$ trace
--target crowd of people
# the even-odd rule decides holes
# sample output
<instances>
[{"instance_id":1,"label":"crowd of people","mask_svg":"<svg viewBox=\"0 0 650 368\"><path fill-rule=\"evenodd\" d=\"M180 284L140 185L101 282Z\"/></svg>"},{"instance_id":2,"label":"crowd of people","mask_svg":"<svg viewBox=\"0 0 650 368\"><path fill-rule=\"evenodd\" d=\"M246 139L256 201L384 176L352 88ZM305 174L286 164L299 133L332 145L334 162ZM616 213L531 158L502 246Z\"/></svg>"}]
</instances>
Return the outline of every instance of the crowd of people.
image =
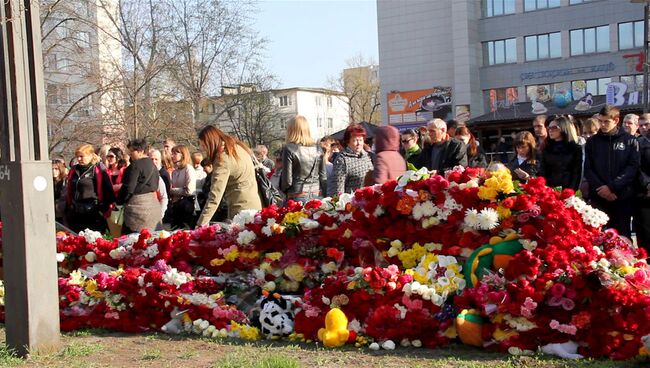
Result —
<instances>
[{"instance_id":1,"label":"crowd of people","mask_svg":"<svg viewBox=\"0 0 650 368\"><path fill-rule=\"evenodd\" d=\"M207 126L199 132L198 139L201 151L190 153L189 147L177 144L171 139L165 140L160 150L139 139L128 142L126 155L119 147L102 146L96 154L93 146L85 144L78 147L68 169L62 157L52 161L57 219L76 232L88 228L102 232L106 231L106 216L119 205L124 206L122 233L136 232L144 228L190 228L213 222L231 219L242 210L263 208L257 185L256 170L262 169L285 200L303 201L352 192L361 187L396 179L407 170L425 167L440 173L457 166L487 168L493 162L500 162L511 171L513 179L523 182L542 175L549 186L580 190L589 203L607 213L610 219L608 226L629 237L634 228L639 244L647 246L650 239L650 114L621 116L617 107L605 106L599 113L581 122L569 115L549 117L540 115L532 123L532 133L528 130L513 133L511 146L499 145L499 151L514 151L512 158L502 152L488 158L483 148L468 127L437 119L430 120L423 128L401 131L392 126L377 127L372 138L360 124L350 124L345 131L342 142L327 136L317 142L312 136L307 119L297 115L288 122L285 144L269 158L268 148L263 145L250 148L243 142L213 126Z\"/></svg>"}]
</instances>

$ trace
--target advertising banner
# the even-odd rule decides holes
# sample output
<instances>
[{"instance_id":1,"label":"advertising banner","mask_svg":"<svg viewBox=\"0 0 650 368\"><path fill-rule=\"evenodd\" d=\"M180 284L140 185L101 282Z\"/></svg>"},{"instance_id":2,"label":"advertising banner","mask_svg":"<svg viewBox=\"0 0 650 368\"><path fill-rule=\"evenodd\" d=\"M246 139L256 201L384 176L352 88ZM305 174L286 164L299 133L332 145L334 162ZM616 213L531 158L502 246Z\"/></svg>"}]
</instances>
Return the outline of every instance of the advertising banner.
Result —
<instances>
[{"instance_id":1,"label":"advertising banner","mask_svg":"<svg viewBox=\"0 0 650 368\"><path fill-rule=\"evenodd\" d=\"M447 120L452 118L452 91L451 87L435 87L430 89L396 92L389 93L387 97L387 101L389 120L389 124L404 124L418 122L424 122L436 118Z\"/></svg>"}]
</instances>

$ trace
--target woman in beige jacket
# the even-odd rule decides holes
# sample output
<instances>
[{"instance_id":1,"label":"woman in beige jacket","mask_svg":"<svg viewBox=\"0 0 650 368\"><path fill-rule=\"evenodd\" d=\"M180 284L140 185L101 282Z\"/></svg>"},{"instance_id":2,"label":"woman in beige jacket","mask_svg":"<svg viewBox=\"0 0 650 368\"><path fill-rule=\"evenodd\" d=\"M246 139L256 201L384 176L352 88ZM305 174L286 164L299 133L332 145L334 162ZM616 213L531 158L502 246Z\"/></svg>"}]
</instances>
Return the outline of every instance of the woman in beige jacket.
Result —
<instances>
[{"instance_id":1,"label":"woman in beige jacket","mask_svg":"<svg viewBox=\"0 0 650 368\"><path fill-rule=\"evenodd\" d=\"M213 169L211 189L204 208L197 222L197 226L208 224L214 213L217 209L222 198L226 200L228 207L228 217L231 219L242 210L260 210L262 206L258 191L254 167L249 148L242 142L226 134L214 126L208 125L199 132L199 141L202 148L207 154L207 158L213 163Z\"/></svg>"}]
</instances>

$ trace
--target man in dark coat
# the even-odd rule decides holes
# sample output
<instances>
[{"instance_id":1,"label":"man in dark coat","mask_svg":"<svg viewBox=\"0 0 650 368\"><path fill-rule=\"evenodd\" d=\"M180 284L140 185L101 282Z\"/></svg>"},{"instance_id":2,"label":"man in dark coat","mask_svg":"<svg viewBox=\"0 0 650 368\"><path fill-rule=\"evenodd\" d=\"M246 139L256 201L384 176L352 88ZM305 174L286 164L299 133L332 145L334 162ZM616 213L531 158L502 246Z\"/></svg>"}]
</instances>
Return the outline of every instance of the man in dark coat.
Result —
<instances>
[{"instance_id":1,"label":"man in dark coat","mask_svg":"<svg viewBox=\"0 0 650 368\"><path fill-rule=\"evenodd\" d=\"M650 253L650 136L650 132L645 125L641 130L641 124L648 124L645 119L640 121L639 130L640 135L637 138L639 144L640 160L637 195L638 200L634 217L634 224L637 237L637 246L645 248L648 253Z\"/></svg>"},{"instance_id":2,"label":"man in dark coat","mask_svg":"<svg viewBox=\"0 0 650 368\"><path fill-rule=\"evenodd\" d=\"M443 174L445 170L449 170L456 166L460 165L466 167L468 163L466 150L462 142L452 138L447 133L447 125L442 119L433 119L428 123L427 128L429 135L429 142L425 144L420 155L420 163L415 167L426 167L430 170L437 170L438 174Z\"/></svg>"},{"instance_id":3,"label":"man in dark coat","mask_svg":"<svg viewBox=\"0 0 650 368\"><path fill-rule=\"evenodd\" d=\"M585 146L585 164L584 173L591 192L590 196L593 206L605 212L610 217L606 227L614 228L623 236L631 237L630 225L635 191L634 186L638 176L639 162L639 147L636 138L626 132L619 126L620 116L620 110L613 106L607 105L601 109L598 119L601 124L599 132L588 140Z\"/></svg>"}]
</instances>

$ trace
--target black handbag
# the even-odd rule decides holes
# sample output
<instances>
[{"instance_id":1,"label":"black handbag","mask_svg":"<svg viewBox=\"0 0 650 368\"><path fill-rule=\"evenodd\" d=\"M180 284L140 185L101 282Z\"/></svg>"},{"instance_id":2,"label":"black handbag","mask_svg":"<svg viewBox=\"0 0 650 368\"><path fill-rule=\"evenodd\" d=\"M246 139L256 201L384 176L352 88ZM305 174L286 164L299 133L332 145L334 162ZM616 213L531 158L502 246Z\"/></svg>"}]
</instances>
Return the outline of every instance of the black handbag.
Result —
<instances>
[{"instance_id":1,"label":"black handbag","mask_svg":"<svg viewBox=\"0 0 650 368\"><path fill-rule=\"evenodd\" d=\"M72 205L74 213L81 215L95 215L99 213L99 208L98 203L95 199L91 201L74 201Z\"/></svg>"},{"instance_id":2,"label":"black handbag","mask_svg":"<svg viewBox=\"0 0 650 368\"><path fill-rule=\"evenodd\" d=\"M261 164L252 156L255 172L256 180L258 188L258 191L263 207L267 207L271 205L281 206L283 203L283 199L281 194L278 188L274 187L267 176L265 171Z\"/></svg>"}]
</instances>

